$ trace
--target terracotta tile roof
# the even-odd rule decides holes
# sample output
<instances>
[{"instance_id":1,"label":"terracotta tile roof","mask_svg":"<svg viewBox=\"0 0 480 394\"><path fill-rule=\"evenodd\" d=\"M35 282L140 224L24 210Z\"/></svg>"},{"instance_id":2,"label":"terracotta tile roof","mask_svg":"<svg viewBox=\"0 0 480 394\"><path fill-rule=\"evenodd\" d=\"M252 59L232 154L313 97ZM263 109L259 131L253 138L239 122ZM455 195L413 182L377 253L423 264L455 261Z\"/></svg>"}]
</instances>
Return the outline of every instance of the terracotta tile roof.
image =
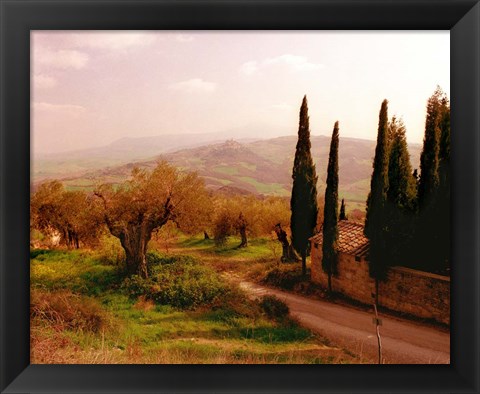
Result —
<instances>
[{"instance_id":1,"label":"terracotta tile roof","mask_svg":"<svg viewBox=\"0 0 480 394\"><path fill-rule=\"evenodd\" d=\"M351 222L347 220L342 220L338 222L339 235L338 250L341 252L360 257L368 258L369 242L363 233L364 229L363 224ZM323 239L323 234L320 232L311 238L311 241L317 244L321 247Z\"/></svg>"}]
</instances>

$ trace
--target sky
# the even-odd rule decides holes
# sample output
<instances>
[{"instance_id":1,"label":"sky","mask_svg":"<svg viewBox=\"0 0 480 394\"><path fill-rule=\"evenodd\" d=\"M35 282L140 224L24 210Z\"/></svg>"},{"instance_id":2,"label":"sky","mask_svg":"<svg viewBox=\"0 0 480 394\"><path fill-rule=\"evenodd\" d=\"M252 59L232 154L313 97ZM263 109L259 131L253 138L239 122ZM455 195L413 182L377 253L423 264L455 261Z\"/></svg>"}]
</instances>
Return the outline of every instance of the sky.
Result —
<instances>
[{"instance_id":1,"label":"sky","mask_svg":"<svg viewBox=\"0 0 480 394\"><path fill-rule=\"evenodd\" d=\"M450 31L377 31L373 32L311 31L72 31L32 31L31 38L31 129L34 154L77 150L105 145L124 137L154 136L163 134L220 132L233 129L254 130L257 137L273 136L261 130L278 130L278 135L297 134L299 110L303 96L307 94L311 135L331 135L335 120L340 122L340 136L376 140L380 104L385 98L389 100L389 116L403 117L407 130L407 142L422 143L427 101L438 85L450 96Z\"/></svg>"}]
</instances>

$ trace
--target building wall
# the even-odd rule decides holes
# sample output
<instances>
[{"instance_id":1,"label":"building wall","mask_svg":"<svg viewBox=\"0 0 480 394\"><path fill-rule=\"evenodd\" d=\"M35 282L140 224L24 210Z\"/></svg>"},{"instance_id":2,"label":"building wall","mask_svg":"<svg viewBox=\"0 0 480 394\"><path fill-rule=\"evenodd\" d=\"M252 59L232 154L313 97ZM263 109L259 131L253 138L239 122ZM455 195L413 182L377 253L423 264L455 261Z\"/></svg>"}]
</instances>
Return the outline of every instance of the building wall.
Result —
<instances>
[{"instance_id":1,"label":"building wall","mask_svg":"<svg viewBox=\"0 0 480 394\"><path fill-rule=\"evenodd\" d=\"M392 267L389 272L387 280L379 283L379 304L392 310L410 314L418 317L432 319L446 324L450 324L450 278L403 267ZM356 261L355 257L344 253L339 253L338 275L332 278L332 287L333 291L341 293L352 299L368 304L372 304L372 295L375 291L375 282L369 276L368 262L363 259ZM328 277L323 271L321 265L321 258L322 252L321 249L313 247L311 254L312 264L311 268L312 280L326 288L328 284Z\"/></svg>"}]
</instances>

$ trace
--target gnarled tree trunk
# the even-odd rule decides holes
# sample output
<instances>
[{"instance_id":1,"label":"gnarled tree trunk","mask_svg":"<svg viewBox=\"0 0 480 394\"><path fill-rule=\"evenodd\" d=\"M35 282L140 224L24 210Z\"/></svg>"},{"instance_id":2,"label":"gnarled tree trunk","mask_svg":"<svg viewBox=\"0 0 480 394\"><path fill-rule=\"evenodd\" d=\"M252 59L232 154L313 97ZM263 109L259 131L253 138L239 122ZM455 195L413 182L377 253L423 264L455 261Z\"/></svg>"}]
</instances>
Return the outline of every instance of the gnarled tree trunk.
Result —
<instances>
[{"instance_id":1,"label":"gnarled tree trunk","mask_svg":"<svg viewBox=\"0 0 480 394\"><path fill-rule=\"evenodd\" d=\"M121 244L125 251L127 269L129 274L136 274L143 278L147 278L148 276L146 255L148 243L150 241L152 232L145 223L134 226L131 226L123 231L119 237Z\"/></svg>"},{"instance_id":2,"label":"gnarled tree trunk","mask_svg":"<svg viewBox=\"0 0 480 394\"><path fill-rule=\"evenodd\" d=\"M275 225L275 230L277 238L282 245L282 253L281 262L296 262L299 260L292 246L288 240L287 234L282 228L280 224Z\"/></svg>"},{"instance_id":3,"label":"gnarled tree trunk","mask_svg":"<svg viewBox=\"0 0 480 394\"><path fill-rule=\"evenodd\" d=\"M248 243L246 231L247 227L247 223L243 215L243 213L240 213L237 223L237 227L241 237L241 242L239 246L239 248L246 247L248 246Z\"/></svg>"},{"instance_id":4,"label":"gnarled tree trunk","mask_svg":"<svg viewBox=\"0 0 480 394\"><path fill-rule=\"evenodd\" d=\"M246 247L248 246L248 242L246 232L246 228L244 227L242 227L239 229L241 238L241 242L239 246L240 248L242 247Z\"/></svg>"},{"instance_id":5,"label":"gnarled tree trunk","mask_svg":"<svg viewBox=\"0 0 480 394\"><path fill-rule=\"evenodd\" d=\"M152 235L153 230L160 228L166 224L168 220L172 219L172 212L174 207L171 201L171 193L166 199L162 210L149 211L144 207L133 214L121 219L119 217L112 219L109 215L109 211L106 197L101 192L95 192L95 195L103 201L105 210L104 219L107 226L111 234L119 239L122 246L125 251L127 269L129 274L136 274L143 278L148 278L148 271L146 255L147 251L147 247Z\"/></svg>"}]
</instances>

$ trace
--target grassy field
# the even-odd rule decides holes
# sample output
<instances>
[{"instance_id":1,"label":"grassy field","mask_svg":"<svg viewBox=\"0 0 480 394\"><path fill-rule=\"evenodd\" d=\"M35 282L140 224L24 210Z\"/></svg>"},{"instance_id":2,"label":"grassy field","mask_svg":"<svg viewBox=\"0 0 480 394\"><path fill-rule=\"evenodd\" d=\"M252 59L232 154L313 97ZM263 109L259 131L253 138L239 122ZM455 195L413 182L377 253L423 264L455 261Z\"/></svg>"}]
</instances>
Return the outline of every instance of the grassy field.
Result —
<instances>
[{"instance_id":1,"label":"grassy field","mask_svg":"<svg viewBox=\"0 0 480 394\"><path fill-rule=\"evenodd\" d=\"M149 254L150 278L146 281L135 277L127 278L112 251L104 248L100 251L74 251L32 250L31 258L31 363L309 363L349 363L358 361L343 350L329 346L327 341L300 326L288 316L282 301L267 298L258 300L249 299L235 284L226 279L225 272L255 275L273 266L276 252L270 239L254 239L248 248L237 249L238 240L232 238L223 248L217 248L211 240L179 237L171 247L168 254L157 250ZM152 242L153 249L159 247Z\"/></svg>"}]
</instances>

